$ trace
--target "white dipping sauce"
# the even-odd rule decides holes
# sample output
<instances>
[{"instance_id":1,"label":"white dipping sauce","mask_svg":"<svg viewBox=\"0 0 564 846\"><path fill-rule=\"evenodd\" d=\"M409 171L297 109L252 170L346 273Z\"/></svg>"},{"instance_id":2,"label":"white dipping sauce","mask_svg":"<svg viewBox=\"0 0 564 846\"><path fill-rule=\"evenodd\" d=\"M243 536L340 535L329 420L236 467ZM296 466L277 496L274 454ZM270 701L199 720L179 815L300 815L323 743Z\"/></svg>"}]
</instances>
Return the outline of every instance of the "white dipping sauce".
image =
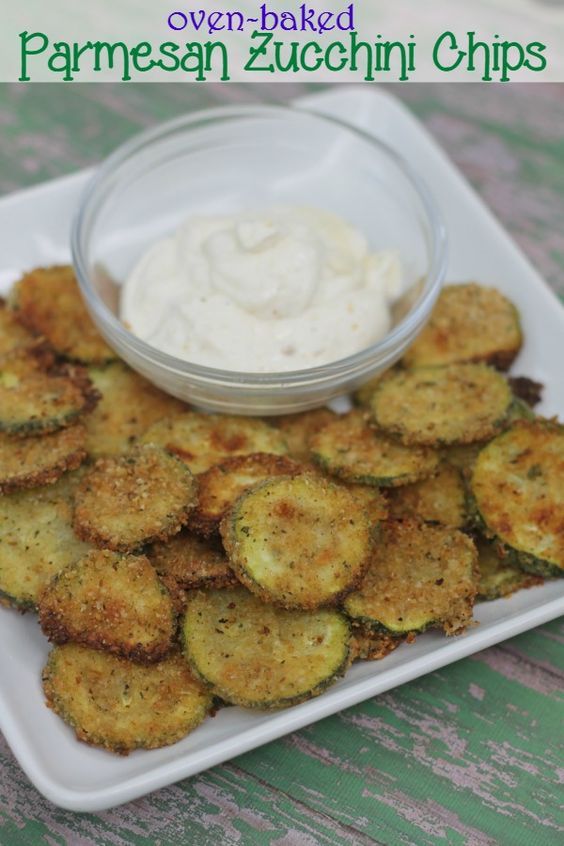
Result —
<instances>
[{"instance_id":1,"label":"white dipping sauce","mask_svg":"<svg viewBox=\"0 0 564 846\"><path fill-rule=\"evenodd\" d=\"M303 207L282 207L261 211L188 219L174 234L151 247L134 268L122 289L121 318L132 332L156 348L190 362L228 370L266 372L295 370L325 364L358 352L383 337L391 327L390 305L401 291L401 268L397 255L389 251L370 253L365 237L338 216L320 209Z\"/></svg>"}]
</instances>

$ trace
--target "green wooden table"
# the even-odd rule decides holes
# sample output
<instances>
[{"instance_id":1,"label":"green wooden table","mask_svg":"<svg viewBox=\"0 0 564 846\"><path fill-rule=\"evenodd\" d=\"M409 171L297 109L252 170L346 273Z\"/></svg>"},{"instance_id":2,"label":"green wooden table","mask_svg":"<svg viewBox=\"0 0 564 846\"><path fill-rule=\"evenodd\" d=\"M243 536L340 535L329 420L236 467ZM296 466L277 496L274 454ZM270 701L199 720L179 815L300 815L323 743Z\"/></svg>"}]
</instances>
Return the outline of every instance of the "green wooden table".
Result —
<instances>
[{"instance_id":1,"label":"green wooden table","mask_svg":"<svg viewBox=\"0 0 564 846\"><path fill-rule=\"evenodd\" d=\"M209 846L309 846L373 844L551 846L564 841L562 730L564 629L558 620L344 712L205 773L106 813L79 815L57 809L35 792L17 765L4 740L0 740L0 844L118 846L126 844ZM391 87L426 124L553 287L564 297L564 85L412 85ZM282 101L312 88L282 85L235 86L193 85L62 85L0 86L0 192L6 192L75 170L98 160L137 129L189 110L214 103L253 100Z\"/></svg>"}]
</instances>

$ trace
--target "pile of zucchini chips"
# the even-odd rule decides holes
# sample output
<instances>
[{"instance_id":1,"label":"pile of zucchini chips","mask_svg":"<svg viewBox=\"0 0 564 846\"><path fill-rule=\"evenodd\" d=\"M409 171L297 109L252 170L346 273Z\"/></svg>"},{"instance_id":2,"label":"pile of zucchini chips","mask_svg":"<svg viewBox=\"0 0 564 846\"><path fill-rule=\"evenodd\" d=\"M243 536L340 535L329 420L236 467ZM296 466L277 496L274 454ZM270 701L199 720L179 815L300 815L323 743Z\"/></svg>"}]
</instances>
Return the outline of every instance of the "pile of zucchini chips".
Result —
<instances>
[{"instance_id":1,"label":"pile of zucchini chips","mask_svg":"<svg viewBox=\"0 0 564 846\"><path fill-rule=\"evenodd\" d=\"M498 291L472 284L445 287L428 325L399 365L355 394L353 411L339 416L326 408L267 420L199 413L156 389L115 357L90 323L70 267L35 269L23 277L0 307L0 591L3 604L37 612L42 630L54 645L42 674L46 703L87 743L121 753L175 743L224 703L263 710L286 707L316 696L340 677L354 660L377 660L430 627L454 636L472 625L475 599L495 599L562 573L564 566L564 426L533 414L539 386L527 379L510 380L504 374L523 344L517 310Z\"/></svg>"}]
</instances>

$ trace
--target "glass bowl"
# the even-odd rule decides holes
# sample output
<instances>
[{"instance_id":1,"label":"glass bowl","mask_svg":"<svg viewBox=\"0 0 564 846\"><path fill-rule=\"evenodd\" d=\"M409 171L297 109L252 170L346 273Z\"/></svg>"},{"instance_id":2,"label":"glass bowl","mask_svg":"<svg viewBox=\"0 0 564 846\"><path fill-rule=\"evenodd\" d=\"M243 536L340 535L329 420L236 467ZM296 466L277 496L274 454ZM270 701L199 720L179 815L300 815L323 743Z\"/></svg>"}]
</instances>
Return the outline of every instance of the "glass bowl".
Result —
<instances>
[{"instance_id":1,"label":"glass bowl","mask_svg":"<svg viewBox=\"0 0 564 846\"><path fill-rule=\"evenodd\" d=\"M397 361L426 323L442 285L446 264L446 232L435 203L420 177L392 150L372 136L338 120L296 108L245 106L206 110L167 122L133 137L104 162L84 191L72 229L72 255L79 283L88 308L102 335L123 359L160 388L192 404L212 410L237 414L264 415L294 412L321 405L356 388ZM119 288L135 263L152 243L170 233L190 215L215 214L280 205L317 206L336 213L364 233L372 249L396 249L402 261L404 292L393 308L393 326L385 338L352 356L313 368L280 373L251 373L222 370L187 362L156 349L128 331L119 318Z\"/></svg>"}]
</instances>

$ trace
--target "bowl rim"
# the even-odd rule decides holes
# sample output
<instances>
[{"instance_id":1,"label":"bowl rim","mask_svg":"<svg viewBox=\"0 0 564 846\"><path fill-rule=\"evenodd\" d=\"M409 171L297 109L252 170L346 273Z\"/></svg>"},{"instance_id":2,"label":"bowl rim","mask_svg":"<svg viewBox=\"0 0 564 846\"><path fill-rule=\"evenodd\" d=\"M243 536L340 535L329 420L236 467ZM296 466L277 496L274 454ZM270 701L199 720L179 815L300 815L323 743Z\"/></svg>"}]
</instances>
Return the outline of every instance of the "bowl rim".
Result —
<instances>
[{"instance_id":1,"label":"bowl rim","mask_svg":"<svg viewBox=\"0 0 564 846\"><path fill-rule=\"evenodd\" d=\"M448 240L447 231L436 201L424 180L405 158L373 134L342 119L296 105L239 104L198 110L163 122L137 133L116 148L98 167L83 190L71 225L71 254L81 292L89 309L111 336L115 334L120 342L143 359L168 370L212 384L270 389L278 387L298 388L314 381L347 379L354 373L368 369L375 360L393 356L398 347L402 348L425 315L430 313L442 287L448 260ZM340 127L373 147L395 164L413 188L425 212L430 231L430 263L424 278L424 288L420 301L384 338L347 357L313 367L294 370L262 372L227 370L194 363L162 351L130 332L103 301L90 280L83 249L83 239L92 201L124 164L155 142L180 130L190 130L226 119L257 117L291 117L297 115Z\"/></svg>"}]
</instances>

